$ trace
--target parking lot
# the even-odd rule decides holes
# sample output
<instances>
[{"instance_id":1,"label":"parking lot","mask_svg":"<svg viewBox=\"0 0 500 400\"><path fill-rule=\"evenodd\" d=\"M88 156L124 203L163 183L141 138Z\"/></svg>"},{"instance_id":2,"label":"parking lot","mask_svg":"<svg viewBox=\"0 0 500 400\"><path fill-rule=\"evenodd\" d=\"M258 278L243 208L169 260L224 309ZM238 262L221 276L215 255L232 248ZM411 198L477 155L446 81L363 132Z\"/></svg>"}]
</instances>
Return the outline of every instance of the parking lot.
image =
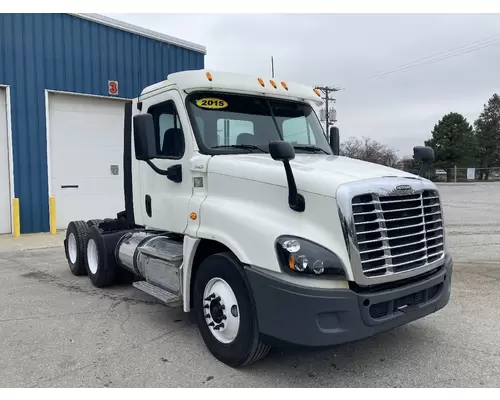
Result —
<instances>
[{"instance_id":1,"label":"parking lot","mask_svg":"<svg viewBox=\"0 0 500 400\"><path fill-rule=\"evenodd\" d=\"M20 251L0 250L0 386L7 387L269 387L500 387L500 320L498 308L500 301L500 184L485 184L441 185L449 244L454 256L455 264L452 298L446 308L417 322L368 339L324 350L275 350L265 359L244 369L232 369L216 361L205 347L193 322L180 310L165 307L152 298L130 286L118 286L103 290L93 287L87 277L75 277L70 273L61 247Z\"/></svg>"}]
</instances>

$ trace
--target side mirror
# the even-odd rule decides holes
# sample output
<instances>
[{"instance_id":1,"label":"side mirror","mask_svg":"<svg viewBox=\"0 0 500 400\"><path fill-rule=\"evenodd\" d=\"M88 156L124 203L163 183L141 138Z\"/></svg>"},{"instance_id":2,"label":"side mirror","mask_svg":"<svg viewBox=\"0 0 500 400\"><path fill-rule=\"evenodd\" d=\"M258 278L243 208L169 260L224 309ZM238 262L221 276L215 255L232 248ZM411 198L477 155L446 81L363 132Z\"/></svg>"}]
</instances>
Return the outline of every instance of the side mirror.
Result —
<instances>
[{"instance_id":1,"label":"side mirror","mask_svg":"<svg viewBox=\"0 0 500 400\"><path fill-rule=\"evenodd\" d=\"M423 146L415 146L413 149L414 154L413 157L416 161L426 163L430 163L430 162L434 161L435 157L434 151L431 147Z\"/></svg>"},{"instance_id":2,"label":"side mirror","mask_svg":"<svg viewBox=\"0 0 500 400\"><path fill-rule=\"evenodd\" d=\"M295 151L293 146L290 142L278 141L271 141L269 144L269 151L272 158L277 161L282 161L284 165L288 186L289 191L288 200L289 207L293 210L299 212L303 212L305 209L305 200L303 196L298 193L293 173L289 161L295 158Z\"/></svg>"},{"instance_id":3,"label":"side mirror","mask_svg":"<svg viewBox=\"0 0 500 400\"><path fill-rule=\"evenodd\" d=\"M421 168L419 174L420 177L425 174L428 169L429 165L435 158L434 150L430 147L424 146L415 146L413 149L414 154L413 157L417 162L422 162Z\"/></svg>"},{"instance_id":4,"label":"side mirror","mask_svg":"<svg viewBox=\"0 0 500 400\"><path fill-rule=\"evenodd\" d=\"M133 121L135 153L136 160L147 161L156 158L156 149L153 119L152 115L148 114L141 114L134 116Z\"/></svg>"},{"instance_id":5,"label":"side mirror","mask_svg":"<svg viewBox=\"0 0 500 400\"><path fill-rule=\"evenodd\" d=\"M280 141L273 141L269 143L269 151L272 158L277 161L283 161L287 160L287 161L291 160L295 158L295 151L293 146L290 142Z\"/></svg>"},{"instance_id":6,"label":"side mirror","mask_svg":"<svg viewBox=\"0 0 500 400\"><path fill-rule=\"evenodd\" d=\"M338 127L334 126L333 125L330 129L329 138L329 143L334 155L339 155L340 153L340 140L339 131Z\"/></svg>"}]
</instances>

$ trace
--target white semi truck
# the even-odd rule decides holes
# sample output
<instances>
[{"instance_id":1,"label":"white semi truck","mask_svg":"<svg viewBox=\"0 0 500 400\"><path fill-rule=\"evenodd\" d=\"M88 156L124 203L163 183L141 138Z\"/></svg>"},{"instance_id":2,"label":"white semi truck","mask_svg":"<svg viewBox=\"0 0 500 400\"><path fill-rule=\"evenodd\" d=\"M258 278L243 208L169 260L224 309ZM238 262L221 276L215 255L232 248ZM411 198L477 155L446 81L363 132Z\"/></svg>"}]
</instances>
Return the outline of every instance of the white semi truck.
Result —
<instances>
[{"instance_id":1,"label":"white semi truck","mask_svg":"<svg viewBox=\"0 0 500 400\"><path fill-rule=\"evenodd\" d=\"M273 345L328 346L356 340L406 324L443 308L449 302L453 261L447 249L440 197L436 185L427 179L395 169L339 156L338 128L332 128L328 140L313 107L323 104L319 93L313 87L230 73L200 70L170 74L167 80L145 88L139 97L126 103L123 144L125 210L112 219L69 222L64 245L69 266L74 275L88 275L95 286L104 288L125 277L137 288L173 307L182 307L185 312L193 312L206 347L218 360L238 368L263 358ZM413 156L425 165L434 158L432 149L416 146Z\"/></svg>"}]
</instances>

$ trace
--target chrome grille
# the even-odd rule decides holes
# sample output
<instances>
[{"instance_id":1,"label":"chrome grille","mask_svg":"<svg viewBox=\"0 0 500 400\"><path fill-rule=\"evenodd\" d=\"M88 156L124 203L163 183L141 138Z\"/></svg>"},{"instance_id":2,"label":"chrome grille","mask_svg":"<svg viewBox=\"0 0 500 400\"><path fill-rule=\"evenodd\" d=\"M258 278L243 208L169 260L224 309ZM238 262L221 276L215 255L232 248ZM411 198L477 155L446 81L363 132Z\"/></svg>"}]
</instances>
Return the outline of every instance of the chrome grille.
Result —
<instances>
[{"instance_id":1,"label":"chrome grille","mask_svg":"<svg viewBox=\"0 0 500 400\"><path fill-rule=\"evenodd\" d=\"M357 243L363 274L369 278L402 272L425 266L440 259L444 254L444 234L441 207L438 192L434 190L424 190L419 193L414 193L406 195L395 195L363 194L352 197L352 213L354 225L354 232Z\"/></svg>"}]
</instances>

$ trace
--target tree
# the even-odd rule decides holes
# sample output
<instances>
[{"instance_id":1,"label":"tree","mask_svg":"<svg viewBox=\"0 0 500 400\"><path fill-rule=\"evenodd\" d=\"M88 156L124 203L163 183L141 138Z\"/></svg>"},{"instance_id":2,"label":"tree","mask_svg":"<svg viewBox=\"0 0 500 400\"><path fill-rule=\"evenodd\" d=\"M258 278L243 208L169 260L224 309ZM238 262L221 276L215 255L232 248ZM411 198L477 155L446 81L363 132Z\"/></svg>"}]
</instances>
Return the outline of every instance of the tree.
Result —
<instances>
[{"instance_id":1,"label":"tree","mask_svg":"<svg viewBox=\"0 0 500 400\"><path fill-rule=\"evenodd\" d=\"M452 177L452 171L455 166L460 167L470 167L474 162L476 153L474 142L474 136L472 127L468 122L465 117L458 113L451 112L447 114L436 124L431 132L432 136L429 140L425 141L425 145L433 148L435 153L435 158L434 167L444 169L447 174L447 181L450 182Z\"/></svg>"},{"instance_id":2,"label":"tree","mask_svg":"<svg viewBox=\"0 0 500 400\"><path fill-rule=\"evenodd\" d=\"M340 145L340 155L352 158L393 167L397 163L398 159L396 151L370 138L364 137L360 139L352 137Z\"/></svg>"},{"instance_id":3,"label":"tree","mask_svg":"<svg viewBox=\"0 0 500 400\"><path fill-rule=\"evenodd\" d=\"M500 159L500 97L495 93L488 101L478 119L474 122L475 130L475 137L477 145L477 156L478 166L482 168L479 172L479 180L486 179L487 181L489 173L487 169L492 166L498 166Z\"/></svg>"}]
</instances>

